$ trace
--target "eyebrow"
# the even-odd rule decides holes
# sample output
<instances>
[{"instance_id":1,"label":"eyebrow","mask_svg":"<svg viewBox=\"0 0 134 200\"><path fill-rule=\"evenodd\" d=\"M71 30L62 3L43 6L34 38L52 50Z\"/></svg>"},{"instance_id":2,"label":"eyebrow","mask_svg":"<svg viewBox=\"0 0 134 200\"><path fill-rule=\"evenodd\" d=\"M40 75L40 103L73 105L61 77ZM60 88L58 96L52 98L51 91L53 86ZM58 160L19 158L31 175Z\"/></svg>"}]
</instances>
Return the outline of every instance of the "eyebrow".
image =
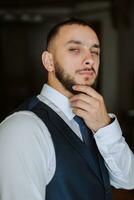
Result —
<instances>
[{"instance_id":1,"label":"eyebrow","mask_svg":"<svg viewBox=\"0 0 134 200\"><path fill-rule=\"evenodd\" d=\"M68 41L65 45L72 44L84 45L84 43L78 40L72 40ZM100 49L100 45L95 43L95 44L92 45L91 48L96 48Z\"/></svg>"}]
</instances>

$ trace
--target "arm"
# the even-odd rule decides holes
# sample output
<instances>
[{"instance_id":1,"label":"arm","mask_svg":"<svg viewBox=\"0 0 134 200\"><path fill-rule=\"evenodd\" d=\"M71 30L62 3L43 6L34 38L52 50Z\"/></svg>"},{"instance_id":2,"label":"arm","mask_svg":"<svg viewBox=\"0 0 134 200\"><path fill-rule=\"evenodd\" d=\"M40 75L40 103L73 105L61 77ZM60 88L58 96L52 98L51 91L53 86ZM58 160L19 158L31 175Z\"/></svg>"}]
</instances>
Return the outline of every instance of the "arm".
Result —
<instances>
[{"instance_id":1,"label":"arm","mask_svg":"<svg viewBox=\"0 0 134 200\"><path fill-rule=\"evenodd\" d=\"M0 200L22 200L26 199L31 200L45 200L45 188L51 178L48 173L48 166L50 161L51 155L49 144L51 145L50 136L49 138L47 134L48 130L39 118L38 120L37 117L29 112L19 112L9 117L5 121L1 123L0 128ZM42 129L44 129L45 134L43 134Z\"/></svg>"},{"instance_id":2,"label":"arm","mask_svg":"<svg viewBox=\"0 0 134 200\"><path fill-rule=\"evenodd\" d=\"M104 101L102 96L99 94L92 88L88 86L78 85L74 86L74 90L79 91L80 93L71 97L70 100L71 105L74 113L84 119L85 122L88 127L93 131L96 142L99 150L104 159L107 168L109 172L111 185L115 187L120 188L130 189L134 188L134 174L133 170L134 162L134 156L127 144L122 136L122 133L117 120L116 118L112 124L110 121L110 117L107 112L106 109Z\"/></svg>"},{"instance_id":3,"label":"arm","mask_svg":"<svg viewBox=\"0 0 134 200\"><path fill-rule=\"evenodd\" d=\"M115 116L115 121L111 124L105 127L98 130L94 136L99 150L101 154L105 161L106 166L109 172L110 180L111 185L115 187L115 188L134 189L134 155L125 141L124 137L122 136L122 132L119 125L117 118Z\"/></svg>"}]
</instances>

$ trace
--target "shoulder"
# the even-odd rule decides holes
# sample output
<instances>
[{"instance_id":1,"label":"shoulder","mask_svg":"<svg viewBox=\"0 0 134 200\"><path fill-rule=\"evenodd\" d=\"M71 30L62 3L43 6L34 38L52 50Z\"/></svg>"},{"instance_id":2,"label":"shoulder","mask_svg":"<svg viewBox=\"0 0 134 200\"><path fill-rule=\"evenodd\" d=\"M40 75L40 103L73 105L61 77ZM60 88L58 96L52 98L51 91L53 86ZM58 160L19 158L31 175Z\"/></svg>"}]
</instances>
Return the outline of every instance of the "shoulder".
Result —
<instances>
[{"instance_id":1,"label":"shoulder","mask_svg":"<svg viewBox=\"0 0 134 200\"><path fill-rule=\"evenodd\" d=\"M19 111L7 117L0 125L0 156L1 160L0 171L0 176L2 177L6 176L8 179L12 180L12 176L19 181L17 178L19 173L23 175L25 183L29 177L34 181L42 181L44 184L44 180L49 181L48 170L50 168L49 163L55 159L54 155L54 149L50 135L50 134L46 126L41 119L37 117L34 113L27 111ZM52 167L52 173L54 170Z\"/></svg>"},{"instance_id":2,"label":"shoulder","mask_svg":"<svg viewBox=\"0 0 134 200\"><path fill-rule=\"evenodd\" d=\"M11 146L15 145L15 147L20 149L21 147L24 148L30 148L31 145L33 147L31 148L39 147L43 149L45 152L46 148L51 148L48 146L52 146L52 142L50 134L46 126L42 120L32 112L30 111L19 111L7 117L0 125L0 144L8 144L9 146L13 145Z\"/></svg>"},{"instance_id":3,"label":"shoulder","mask_svg":"<svg viewBox=\"0 0 134 200\"><path fill-rule=\"evenodd\" d=\"M28 111L18 111L20 112L16 112L6 118L6 119L1 122L0 127L0 131L2 132L4 131L5 133L9 131L10 131L11 134L12 131L19 133L22 131L20 130L27 131L32 131L36 129L41 129L43 125L43 128L47 129L47 128L40 118L33 113L34 112Z\"/></svg>"}]
</instances>

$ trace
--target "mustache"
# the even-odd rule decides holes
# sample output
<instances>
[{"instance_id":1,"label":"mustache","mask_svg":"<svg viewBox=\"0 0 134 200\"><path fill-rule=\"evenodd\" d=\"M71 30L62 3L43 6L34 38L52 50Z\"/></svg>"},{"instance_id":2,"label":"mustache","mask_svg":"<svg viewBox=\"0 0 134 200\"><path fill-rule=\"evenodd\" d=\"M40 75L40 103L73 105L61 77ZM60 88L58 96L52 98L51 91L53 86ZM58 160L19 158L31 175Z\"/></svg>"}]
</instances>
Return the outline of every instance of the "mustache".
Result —
<instances>
[{"instance_id":1,"label":"mustache","mask_svg":"<svg viewBox=\"0 0 134 200\"><path fill-rule=\"evenodd\" d=\"M93 71L95 75L96 73L96 72L94 68L93 67L87 68L89 67L85 67L85 68L77 70L76 69L76 73L78 73L82 71L82 72L85 71Z\"/></svg>"}]
</instances>

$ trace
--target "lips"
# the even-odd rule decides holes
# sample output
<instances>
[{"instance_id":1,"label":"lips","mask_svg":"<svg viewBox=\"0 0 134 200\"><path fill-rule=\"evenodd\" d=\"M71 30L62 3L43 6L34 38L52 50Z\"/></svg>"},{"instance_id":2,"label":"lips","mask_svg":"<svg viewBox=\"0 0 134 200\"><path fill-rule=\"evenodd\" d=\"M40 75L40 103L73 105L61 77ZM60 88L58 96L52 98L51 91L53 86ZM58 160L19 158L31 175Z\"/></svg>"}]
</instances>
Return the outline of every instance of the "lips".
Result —
<instances>
[{"instance_id":1,"label":"lips","mask_svg":"<svg viewBox=\"0 0 134 200\"><path fill-rule=\"evenodd\" d=\"M92 76L94 75L94 71L92 70L80 70L78 73L81 75L85 75Z\"/></svg>"}]
</instances>

